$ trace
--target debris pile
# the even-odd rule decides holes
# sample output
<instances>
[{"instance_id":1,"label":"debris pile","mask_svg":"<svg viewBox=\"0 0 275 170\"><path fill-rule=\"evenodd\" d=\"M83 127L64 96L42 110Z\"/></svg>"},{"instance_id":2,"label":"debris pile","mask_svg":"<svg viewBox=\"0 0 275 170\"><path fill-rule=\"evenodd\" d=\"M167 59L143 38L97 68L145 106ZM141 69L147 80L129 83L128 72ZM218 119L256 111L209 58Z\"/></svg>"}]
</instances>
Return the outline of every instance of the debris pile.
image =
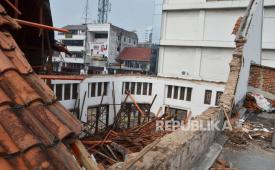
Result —
<instances>
[{"instance_id":1,"label":"debris pile","mask_svg":"<svg viewBox=\"0 0 275 170\"><path fill-rule=\"evenodd\" d=\"M274 108L273 103L269 102L263 95L255 93L248 93L246 96L244 103L244 107L246 107L250 112L254 112L258 113L263 111L272 112L273 112Z\"/></svg>"},{"instance_id":2,"label":"debris pile","mask_svg":"<svg viewBox=\"0 0 275 170\"><path fill-rule=\"evenodd\" d=\"M90 153L93 154L98 164L106 168L118 162L126 161L125 160L129 154L138 152L148 145L170 132L164 131L156 131L156 120L167 120L171 119L171 116L165 116L165 115L158 118L155 118L148 122L137 127L126 130L119 131L109 130L105 132L105 135L100 136L105 136L104 139L97 139L95 142L95 137L91 138L83 139L82 142Z\"/></svg>"},{"instance_id":3,"label":"debris pile","mask_svg":"<svg viewBox=\"0 0 275 170\"><path fill-rule=\"evenodd\" d=\"M211 168L211 170L238 170L234 168L231 168L230 163L228 161L224 160L218 159Z\"/></svg>"}]
</instances>

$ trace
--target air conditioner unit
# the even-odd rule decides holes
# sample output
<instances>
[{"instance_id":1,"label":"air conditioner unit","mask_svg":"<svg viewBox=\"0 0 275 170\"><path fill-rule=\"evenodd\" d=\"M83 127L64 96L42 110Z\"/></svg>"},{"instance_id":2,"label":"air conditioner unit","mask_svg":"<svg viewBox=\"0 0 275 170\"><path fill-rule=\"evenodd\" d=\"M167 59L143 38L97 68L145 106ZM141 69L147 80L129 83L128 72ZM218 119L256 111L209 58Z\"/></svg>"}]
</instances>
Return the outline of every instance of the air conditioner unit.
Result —
<instances>
[{"instance_id":1,"label":"air conditioner unit","mask_svg":"<svg viewBox=\"0 0 275 170\"><path fill-rule=\"evenodd\" d=\"M187 70L184 70L181 72L183 76L184 74L185 76L189 75L189 74Z\"/></svg>"}]
</instances>

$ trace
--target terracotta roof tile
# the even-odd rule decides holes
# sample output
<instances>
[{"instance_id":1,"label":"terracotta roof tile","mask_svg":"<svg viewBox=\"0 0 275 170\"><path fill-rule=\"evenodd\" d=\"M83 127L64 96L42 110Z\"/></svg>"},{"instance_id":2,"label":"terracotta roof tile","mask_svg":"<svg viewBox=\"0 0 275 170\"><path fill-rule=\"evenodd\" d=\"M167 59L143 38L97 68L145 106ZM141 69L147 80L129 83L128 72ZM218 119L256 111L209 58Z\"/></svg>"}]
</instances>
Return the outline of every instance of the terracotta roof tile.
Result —
<instances>
[{"instance_id":1,"label":"terracotta roof tile","mask_svg":"<svg viewBox=\"0 0 275 170\"><path fill-rule=\"evenodd\" d=\"M40 96L37 93L24 79L20 74L14 71L7 71L9 72L5 72L0 78L1 82L0 83L0 88L2 88L8 96L16 102L16 104L23 105L28 105L33 102L37 100L41 100Z\"/></svg>"},{"instance_id":2,"label":"terracotta roof tile","mask_svg":"<svg viewBox=\"0 0 275 170\"><path fill-rule=\"evenodd\" d=\"M5 27L5 25L9 26L14 29L18 29L21 28L19 24L13 20L10 16L7 15L7 13L1 4L0 5L0 25L4 25Z\"/></svg>"},{"instance_id":3,"label":"terracotta roof tile","mask_svg":"<svg viewBox=\"0 0 275 170\"><path fill-rule=\"evenodd\" d=\"M18 24L9 17L0 4L0 169L7 170L47 169L48 170L75 170L80 168L77 162L72 156L70 152L64 144L73 141L80 134L81 128L80 122L59 103L56 100L52 91L32 70L23 53L19 48L12 36L7 30L7 26L14 28L18 28Z\"/></svg>"},{"instance_id":4,"label":"terracotta roof tile","mask_svg":"<svg viewBox=\"0 0 275 170\"><path fill-rule=\"evenodd\" d=\"M140 48L130 47L126 47L126 49L125 47L121 53L120 52L119 59L121 60L138 61L144 61L149 62L151 58L151 48Z\"/></svg>"}]
</instances>

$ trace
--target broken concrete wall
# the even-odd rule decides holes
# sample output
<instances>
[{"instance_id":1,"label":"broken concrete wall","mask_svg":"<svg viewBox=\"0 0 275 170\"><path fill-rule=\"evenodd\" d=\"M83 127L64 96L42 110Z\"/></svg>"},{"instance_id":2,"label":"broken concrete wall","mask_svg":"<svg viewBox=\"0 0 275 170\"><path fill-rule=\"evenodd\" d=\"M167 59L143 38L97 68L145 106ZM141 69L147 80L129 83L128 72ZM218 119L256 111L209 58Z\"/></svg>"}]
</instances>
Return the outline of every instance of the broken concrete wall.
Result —
<instances>
[{"instance_id":1,"label":"broken concrete wall","mask_svg":"<svg viewBox=\"0 0 275 170\"><path fill-rule=\"evenodd\" d=\"M250 72L249 85L249 91L261 93L261 94L263 93L267 94L264 96L270 96L267 98L274 99L275 97L275 68L268 67L257 65L252 65L251 68Z\"/></svg>"},{"instance_id":2,"label":"broken concrete wall","mask_svg":"<svg viewBox=\"0 0 275 170\"><path fill-rule=\"evenodd\" d=\"M238 31L237 41L243 40L247 41L246 42L241 50L238 55L242 55L242 63L238 84L235 95L235 103L239 103L243 99L247 92L248 81L250 72L250 67L252 62L253 63L260 64L262 49L262 38L263 16L263 1L261 0L251 0L249 7L246 12L241 24L239 32Z\"/></svg>"}]
</instances>

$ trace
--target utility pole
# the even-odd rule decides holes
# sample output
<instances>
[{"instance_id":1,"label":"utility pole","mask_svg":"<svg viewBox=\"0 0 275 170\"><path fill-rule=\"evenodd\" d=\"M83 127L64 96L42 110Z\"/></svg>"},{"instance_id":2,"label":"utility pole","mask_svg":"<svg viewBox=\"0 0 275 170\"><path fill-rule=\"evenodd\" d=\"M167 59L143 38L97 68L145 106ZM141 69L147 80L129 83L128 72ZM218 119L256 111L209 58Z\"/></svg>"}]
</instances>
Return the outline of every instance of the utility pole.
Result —
<instances>
[{"instance_id":1,"label":"utility pole","mask_svg":"<svg viewBox=\"0 0 275 170\"><path fill-rule=\"evenodd\" d=\"M109 0L98 0L98 16L97 23L102 24L107 23L108 21L108 15L110 11L111 13L111 2L110 4Z\"/></svg>"}]
</instances>

